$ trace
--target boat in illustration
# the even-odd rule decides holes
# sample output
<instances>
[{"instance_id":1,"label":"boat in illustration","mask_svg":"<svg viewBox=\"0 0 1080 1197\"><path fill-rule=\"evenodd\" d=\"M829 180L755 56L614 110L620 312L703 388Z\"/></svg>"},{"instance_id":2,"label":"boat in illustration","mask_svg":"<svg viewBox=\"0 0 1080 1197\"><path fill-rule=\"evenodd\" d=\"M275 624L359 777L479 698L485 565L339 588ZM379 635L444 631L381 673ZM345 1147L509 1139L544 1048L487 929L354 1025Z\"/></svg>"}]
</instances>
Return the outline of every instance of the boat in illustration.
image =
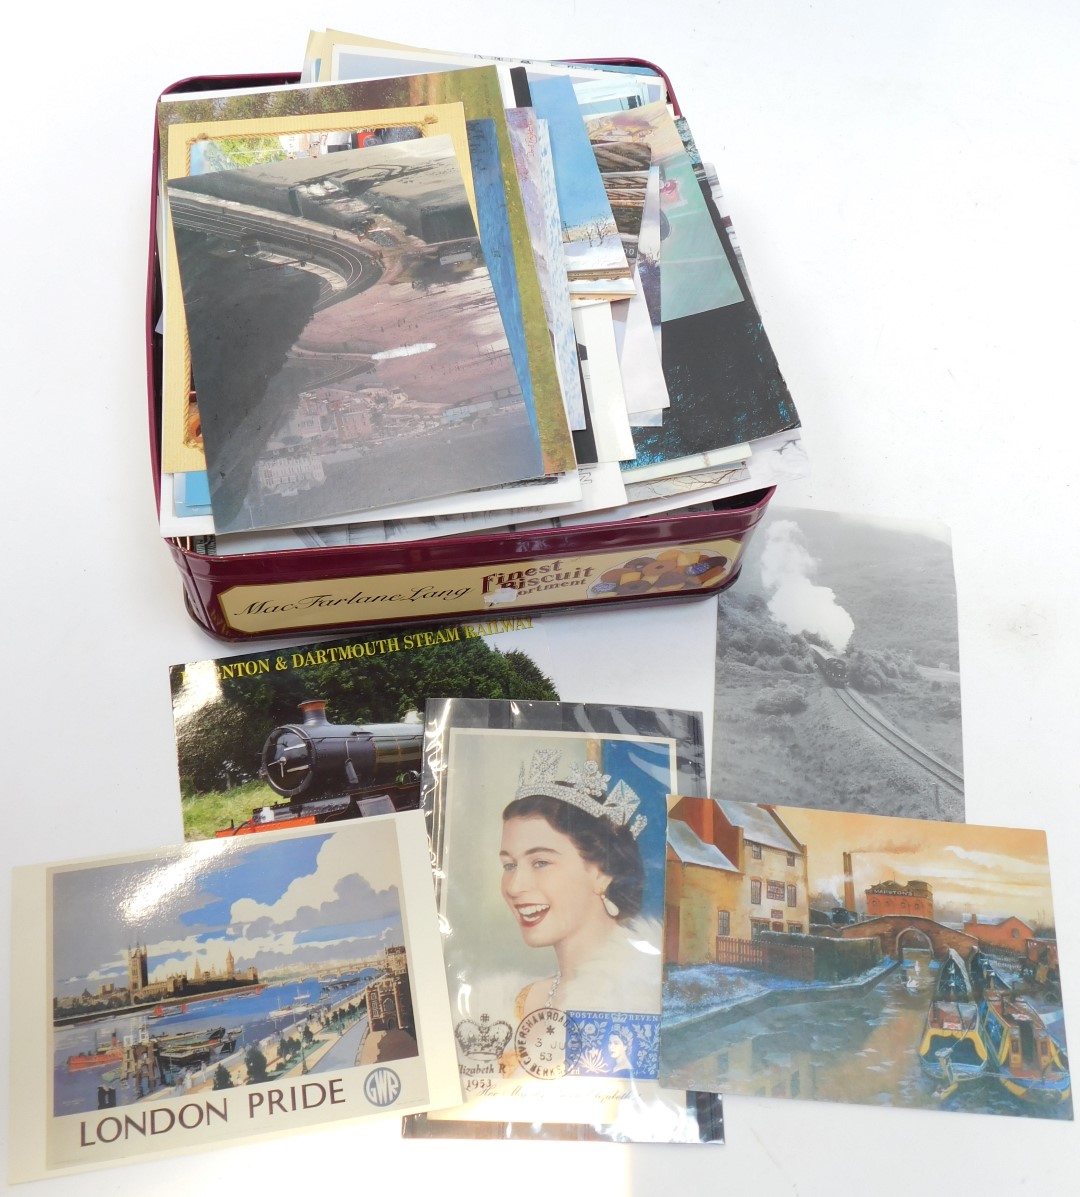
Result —
<instances>
[{"instance_id":1,"label":"boat in illustration","mask_svg":"<svg viewBox=\"0 0 1080 1197\"><path fill-rule=\"evenodd\" d=\"M85 1053L77 1053L69 1056L66 1062L68 1070L79 1071L103 1067L120 1062L123 1055L123 1047L114 1032L111 1039L101 1044L96 1044L93 1050Z\"/></svg>"},{"instance_id":2,"label":"boat in illustration","mask_svg":"<svg viewBox=\"0 0 1080 1197\"><path fill-rule=\"evenodd\" d=\"M933 1077L944 1082L936 1095L943 1098L954 1092L958 1085L985 1076L991 1066L991 1057L981 1032L980 1011L968 969L960 955L952 948L941 962L934 995L929 1007L918 1054L924 1069Z\"/></svg>"},{"instance_id":3,"label":"boat in illustration","mask_svg":"<svg viewBox=\"0 0 1080 1197\"><path fill-rule=\"evenodd\" d=\"M1007 1091L1024 1101L1043 1104L1061 1104L1071 1098L1071 1082L1066 1051L1050 1032L1038 1011L1025 998L1004 993L993 993L986 996L982 1005L982 1034L997 1070L997 1079Z\"/></svg>"},{"instance_id":4,"label":"boat in illustration","mask_svg":"<svg viewBox=\"0 0 1080 1197\"><path fill-rule=\"evenodd\" d=\"M215 1054L228 1053L241 1033L240 1029L228 1030L224 1027L215 1027L206 1030L152 1037L157 1049L158 1058L165 1064L180 1067L206 1062Z\"/></svg>"}]
</instances>

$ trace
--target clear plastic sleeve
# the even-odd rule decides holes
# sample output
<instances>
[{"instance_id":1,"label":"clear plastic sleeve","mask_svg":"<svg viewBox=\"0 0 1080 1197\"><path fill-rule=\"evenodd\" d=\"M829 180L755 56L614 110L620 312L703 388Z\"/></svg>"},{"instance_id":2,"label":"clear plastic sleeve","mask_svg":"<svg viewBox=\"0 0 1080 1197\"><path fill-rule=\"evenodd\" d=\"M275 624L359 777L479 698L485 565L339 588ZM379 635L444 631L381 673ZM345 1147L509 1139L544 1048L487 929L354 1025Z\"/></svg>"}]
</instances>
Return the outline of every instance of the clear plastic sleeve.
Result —
<instances>
[{"instance_id":1,"label":"clear plastic sleeve","mask_svg":"<svg viewBox=\"0 0 1080 1197\"><path fill-rule=\"evenodd\" d=\"M466 1104L456 1109L404 1120L406 1137L598 1138L627 1142L723 1142L720 1097L662 1089L658 1083L667 797L684 789L705 796L701 716L691 712L605 705L447 699L428 700L422 801L428 820L459 1067Z\"/></svg>"}]
</instances>

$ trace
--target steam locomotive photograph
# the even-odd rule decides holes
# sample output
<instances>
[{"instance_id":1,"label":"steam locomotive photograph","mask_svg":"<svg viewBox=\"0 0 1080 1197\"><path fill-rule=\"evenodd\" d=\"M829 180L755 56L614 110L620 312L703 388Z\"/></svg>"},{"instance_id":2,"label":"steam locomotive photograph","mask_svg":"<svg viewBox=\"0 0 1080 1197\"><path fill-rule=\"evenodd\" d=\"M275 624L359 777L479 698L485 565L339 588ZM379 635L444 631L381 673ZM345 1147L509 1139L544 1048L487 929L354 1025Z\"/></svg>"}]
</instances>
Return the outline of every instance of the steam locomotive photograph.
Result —
<instances>
[{"instance_id":1,"label":"steam locomotive photograph","mask_svg":"<svg viewBox=\"0 0 1080 1197\"><path fill-rule=\"evenodd\" d=\"M949 532L941 525L799 509L770 508L747 550L739 585L719 598L712 773L713 796L749 795L767 804L867 810L877 814L955 821L965 818L957 609Z\"/></svg>"},{"instance_id":2,"label":"steam locomotive photograph","mask_svg":"<svg viewBox=\"0 0 1080 1197\"><path fill-rule=\"evenodd\" d=\"M299 704L303 721L274 727L261 752L260 776L283 801L252 810L251 819L215 832L216 838L288 826L308 825L414 808L418 805L423 725L418 713L410 722L365 725L329 723L324 700L309 700Z\"/></svg>"},{"instance_id":3,"label":"steam locomotive photograph","mask_svg":"<svg viewBox=\"0 0 1080 1197\"><path fill-rule=\"evenodd\" d=\"M171 669L172 699L185 840L210 839L328 823L415 808L419 803L425 701L430 697L492 697L550 701L560 698L554 685L525 649L530 631L481 634L457 626L427 630L385 631L361 642L342 640L294 646L277 653L259 653L176 665Z\"/></svg>"}]
</instances>

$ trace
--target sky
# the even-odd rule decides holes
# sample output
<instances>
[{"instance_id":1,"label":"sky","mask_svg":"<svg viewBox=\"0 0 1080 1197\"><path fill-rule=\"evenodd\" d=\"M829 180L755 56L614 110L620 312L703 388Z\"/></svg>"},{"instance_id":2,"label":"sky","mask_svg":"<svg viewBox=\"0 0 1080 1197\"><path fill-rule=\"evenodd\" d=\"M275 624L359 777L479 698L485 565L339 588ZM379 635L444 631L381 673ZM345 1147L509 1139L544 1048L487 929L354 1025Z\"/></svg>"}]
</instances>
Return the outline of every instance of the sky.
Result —
<instances>
[{"instance_id":1,"label":"sky","mask_svg":"<svg viewBox=\"0 0 1080 1197\"><path fill-rule=\"evenodd\" d=\"M842 897L843 877L842 852L850 850L859 910L864 911L866 888L879 882L921 880L931 885L935 903L948 904L989 919L1015 915L1026 921L1053 921L1046 839L1044 832L777 806L776 811L797 838L807 846L811 892L828 890Z\"/></svg>"},{"instance_id":2,"label":"sky","mask_svg":"<svg viewBox=\"0 0 1080 1197\"><path fill-rule=\"evenodd\" d=\"M53 874L53 976L57 996L97 989L104 980L126 983L126 953L138 943L148 948L150 980L200 968L224 968L227 951L232 951L237 969L256 967L261 975L277 966L352 960L373 953L386 943L402 943L399 868L395 825L389 820L348 822L330 833L282 838L254 836L195 843L146 859L56 870Z\"/></svg>"}]
</instances>

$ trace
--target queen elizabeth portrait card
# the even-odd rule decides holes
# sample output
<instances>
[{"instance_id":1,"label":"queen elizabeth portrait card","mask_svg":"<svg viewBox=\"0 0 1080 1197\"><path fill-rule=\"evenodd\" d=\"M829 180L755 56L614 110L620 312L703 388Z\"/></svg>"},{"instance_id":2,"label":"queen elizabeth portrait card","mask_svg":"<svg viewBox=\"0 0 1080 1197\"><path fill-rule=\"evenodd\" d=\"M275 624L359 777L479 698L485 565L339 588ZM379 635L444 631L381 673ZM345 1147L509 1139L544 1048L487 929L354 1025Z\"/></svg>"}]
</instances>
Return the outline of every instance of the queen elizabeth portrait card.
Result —
<instances>
[{"instance_id":1,"label":"queen elizabeth portrait card","mask_svg":"<svg viewBox=\"0 0 1080 1197\"><path fill-rule=\"evenodd\" d=\"M722 1141L720 1106L715 1098L661 1089L658 1080L667 794L680 784L704 793L700 715L683 711L557 703L448 699L427 702L422 800L430 821L438 900L464 1106L437 1116L406 1119L406 1135L597 1137L628 1141Z\"/></svg>"}]
</instances>

